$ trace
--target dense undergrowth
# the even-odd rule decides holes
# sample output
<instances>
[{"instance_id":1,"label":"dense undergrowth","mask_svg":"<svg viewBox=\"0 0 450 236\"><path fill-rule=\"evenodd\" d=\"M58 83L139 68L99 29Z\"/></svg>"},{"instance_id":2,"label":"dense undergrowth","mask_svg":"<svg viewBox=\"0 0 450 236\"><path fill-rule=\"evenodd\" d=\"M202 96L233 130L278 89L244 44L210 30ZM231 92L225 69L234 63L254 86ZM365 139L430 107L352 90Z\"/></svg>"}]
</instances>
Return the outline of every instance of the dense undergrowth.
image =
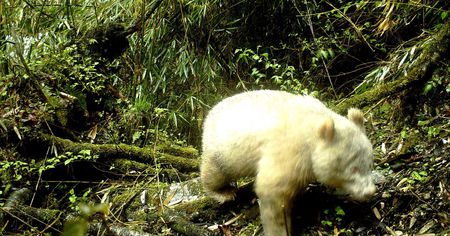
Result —
<instances>
[{"instance_id":1,"label":"dense undergrowth","mask_svg":"<svg viewBox=\"0 0 450 236\"><path fill-rule=\"evenodd\" d=\"M260 89L279 89L301 94L310 94L332 104L408 74L416 66L417 58L433 37L449 19L449 1L365 1L298 1L294 0L230 1L209 0L187 1L164 1L136 32L126 37L115 38L144 16L156 1L7 1L0 2L0 168L1 174L0 197L0 233L56 234L64 230L62 225L30 220L19 213L3 210L20 200L11 197L21 189L31 190L28 206L56 211L46 212L63 216L81 215L82 222L120 223L134 230L170 235L178 232L172 224L160 220L171 197L162 194L171 182L179 182L196 176L195 171L183 173L163 160L182 156L197 157L197 152L177 147L191 145L199 149L202 121L210 107L222 98L241 91ZM449 121L450 67L447 54L426 76L406 90L363 108L367 116L370 137L376 150L377 172L380 176L378 196L369 204L370 211L360 211L350 203L326 196L318 197L324 202L316 203L313 198L323 190L315 187L303 200L317 206L296 218L306 222L297 227L297 231L312 234L367 234L434 233L449 234L450 181L449 170ZM28 139L37 133L49 134L76 142L99 144L130 144L156 154L162 161L140 162L124 158L106 159L88 148L73 152L51 143L47 146L27 146ZM250 235L262 232L259 222L251 210L248 218L236 218L222 231ZM229 221L233 217L226 205L218 210L224 214L210 213L217 218L189 216L181 219L203 226ZM231 206L232 211L256 205L250 200L243 205ZM108 203L106 207L83 207L83 203ZM131 213L126 208L137 209L131 223L123 223ZM139 208L139 198L152 203ZM138 195L150 188L145 198ZM363 213L362 222L357 220Z\"/></svg>"}]
</instances>

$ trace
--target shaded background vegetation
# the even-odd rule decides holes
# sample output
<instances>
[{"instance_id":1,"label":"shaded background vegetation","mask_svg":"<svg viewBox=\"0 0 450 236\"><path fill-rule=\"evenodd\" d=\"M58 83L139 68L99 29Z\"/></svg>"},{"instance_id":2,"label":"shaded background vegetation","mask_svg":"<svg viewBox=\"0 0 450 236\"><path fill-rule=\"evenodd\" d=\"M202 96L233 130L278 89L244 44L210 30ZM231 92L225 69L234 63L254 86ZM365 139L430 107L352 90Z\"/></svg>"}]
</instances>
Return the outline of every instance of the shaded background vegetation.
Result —
<instances>
[{"instance_id":1,"label":"shaded background vegetation","mask_svg":"<svg viewBox=\"0 0 450 236\"><path fill-rule=\"evenodd\" d=\"M137 32L128 38L129 48L124 54L114 60L91 58L82 53L84 49L93 51L93 29L118 24L127 27L146 14L153 2L143 1L109 1L105 2L75 1L4 1L2 8L2 46L3 50L2 75L13 78L2 81L2 100L17 94L7 88L20 83L23 90L41 83L41 90L51 94L65 92L80 99L80 110L96 112L95 105L108 106L109 110L119 107L124 108L128 128L123 128L122 138L131 139L133 134L149 127L167 131L198 144L198 131L205 111L221 97L243 90L259 88L277 88L300 92L320 90L328 91L323 96L335 99L348 95L362 81L374 78L379 81L395 77L394 68L378 67L385 61L392 50L399 50L398 57L403 57L402 52L415 45L419 38L427 37L427 31L440 26L448 17L446 1L211 1L165 1ZM104 92L109 85L122 94L117 96L121 101L108 98L109 92ZM105 51L120 47L123 42L113 38L113 44L103 46Z\"/></svg>"},{"instance_id":2,"label":"shaded background vegetation","mask_svg":"<svg viewBox=\"0 0 450 236\"><path fill-rule=\"evenodd\" d=\"M3 132L13 132L16 137L38 130L76 141L87 141L97 143L125 143L145 147L164 137L181 144L186 143L199 147L202 121L210 107L224 97L242 91L256 89L280 89L302 94L312 94L332 104L355 94L361 94L377 84L394 80L408 72L431 36L447 22L450 2L443 0L403 0L361 1L319 0L308 1L296 0L225 1L215 0L163 0L150 17L146 18L149 11L158 1L113 1L7 0L0 3L0 117ZM2 183L0 197L4 198L15 187L23 186L23 175L37 176L46 171L38 167L31 167L17 161L30 162L21 159L12 146L0 150L4 158L2 168L7 175ZM431 96L431 100L448 96L450 89L448 82L449 65L445 58L439 71L413 91ZM74 155L76 160L93 160L96 156L84 152ZM132 33L124 34L137 23L141 24ZM403 113L406 117L416 107L412 106ZM403 101L415 100L413 95ZM9 146L9 140L1 144Z\"/></svg>"}]
</instances>

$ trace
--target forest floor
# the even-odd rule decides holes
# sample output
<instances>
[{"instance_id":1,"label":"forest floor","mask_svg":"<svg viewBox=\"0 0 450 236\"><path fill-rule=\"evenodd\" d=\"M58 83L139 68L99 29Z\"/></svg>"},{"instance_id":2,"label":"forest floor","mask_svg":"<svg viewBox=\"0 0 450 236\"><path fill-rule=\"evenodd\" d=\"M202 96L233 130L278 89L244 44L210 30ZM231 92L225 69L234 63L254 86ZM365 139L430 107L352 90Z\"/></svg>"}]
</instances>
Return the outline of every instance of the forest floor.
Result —
<instances>
[{"instance_id":1,"label":"forest floor","mask_svg":"<svg viewBox=\"0 0 450 236\"><path fill-rule=\"evenodd\" d=\"M2 183L3 189L11 193L1 209L2 235L14 235L19 232L33 234L70 232L80 225L90 234L111 235L263 235L263 230L259 218L258 200L252 190L252 178L239 181L239 189L236 200L225 204L219 204L204 194L198 178L198 152L195 148L170 142L156 143L150 148L118 145L78 143L62 139L54 139L46 144L32 145L23 140L21 145L17 145L9 138L10 143L1 151L6 156L12 156L25 153L41 156L51 148L59 151L65 159L47 159L41 175L21 176L20 169L38 174L37 170L19 161L5 163L17 165L11 169L3 165L3 177L14 178L28 177L28 181L13 181L9 184ZM450 119L449 92L434 94L385 98L365 111L368 135L374 146L375 160L374 178L377 185L377 191L374 197L365 203L351 201L317 184L310 185L305 193L299 196L294 205L293 216L294 235L450 235ZM33 142L39 143L42 138L36 138ZM71 150L78 155L69 154L67 150ZM14 137L19 133L11 132ZM157 156L152 162L151 156Z\"/></svg>"}]
</instances>

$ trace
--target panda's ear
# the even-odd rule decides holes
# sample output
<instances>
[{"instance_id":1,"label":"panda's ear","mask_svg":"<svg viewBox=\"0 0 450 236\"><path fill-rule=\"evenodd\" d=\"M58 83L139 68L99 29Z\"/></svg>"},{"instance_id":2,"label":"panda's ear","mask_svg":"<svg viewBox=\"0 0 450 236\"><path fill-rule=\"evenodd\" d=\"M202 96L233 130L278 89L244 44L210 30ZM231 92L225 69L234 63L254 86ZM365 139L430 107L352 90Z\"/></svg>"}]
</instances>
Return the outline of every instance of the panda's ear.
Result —
<instances>
[{"instance_id":1,"label":"panda's ear","mask_svg":"<svg viewBox=\"0 0 450 236\"><path fill-rule=\"evenodd\" d=\"M358 109L354 108L350 108L348 111L347 118L354 123L364 132L365 132L364 123L364 116L362 111Z\"/></svg>"},{"instance_id":2,"label":"panda's ear","mask_svg":"<svg viewBox=\"0 0 450 236\"><path fill-rule=\"evenodd\" d=\"M334 121L330 118L327 118L321 125L319 128L319 132L320 138L324 140L324 141L331 142L333 139L335 135Z\"/></svg>"}]
</instances>

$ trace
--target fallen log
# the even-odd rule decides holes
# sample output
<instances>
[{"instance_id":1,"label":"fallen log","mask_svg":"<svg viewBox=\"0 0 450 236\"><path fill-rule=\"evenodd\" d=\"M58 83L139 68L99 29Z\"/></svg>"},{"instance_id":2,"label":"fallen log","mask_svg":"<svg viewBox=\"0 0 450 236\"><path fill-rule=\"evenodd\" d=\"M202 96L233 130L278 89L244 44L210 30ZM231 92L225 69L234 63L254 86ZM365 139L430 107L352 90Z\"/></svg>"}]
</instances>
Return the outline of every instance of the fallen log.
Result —
<instances>
[{"instance_id":1,"label":"fallen log","mask_svg":"<svg viewBox=\"0 0 450 236\"><path fill-rule=\"evenodd\" d=\"M450 43L450 21L447 21L442 27L431 39L427 44L415 62L411 70L405 75L390 82L384 83L377 86L361 94L357 94L349 98L344 100L335 106L334 110L342 114L346 113L347 109L353 107L362 108L368 105L373 104L384 98L412 87L430 75L443 56L449 51Z\"/></svg>"},{"instance_id":2,"label":"fallen log","mask_svg":"<svg viewBox=\"0 0 450 236\"><path fill-rule=\"evenodd\" d=\"M151 147L140 147L124 144L98 144L75 142L52 135L39 132L29 132L25 134L21 134L22 138L11 137L16 135L12 126L7 126L10 132L2 133L0 139L7 143L15 142L20 145L19 152L38 160L44 159L50 148L53 150L54 154L63 154L67 152L76 153L85 150L90 150L92 155L98 155L98 159L106 161L111 161L121 159L129 160L149 165L161 165L159 166L175 169L179 172L189 174L187 173L197 172L199 167L198 152L194 147L183 147L162 142Z\"/></svg>"}]
</instances>

